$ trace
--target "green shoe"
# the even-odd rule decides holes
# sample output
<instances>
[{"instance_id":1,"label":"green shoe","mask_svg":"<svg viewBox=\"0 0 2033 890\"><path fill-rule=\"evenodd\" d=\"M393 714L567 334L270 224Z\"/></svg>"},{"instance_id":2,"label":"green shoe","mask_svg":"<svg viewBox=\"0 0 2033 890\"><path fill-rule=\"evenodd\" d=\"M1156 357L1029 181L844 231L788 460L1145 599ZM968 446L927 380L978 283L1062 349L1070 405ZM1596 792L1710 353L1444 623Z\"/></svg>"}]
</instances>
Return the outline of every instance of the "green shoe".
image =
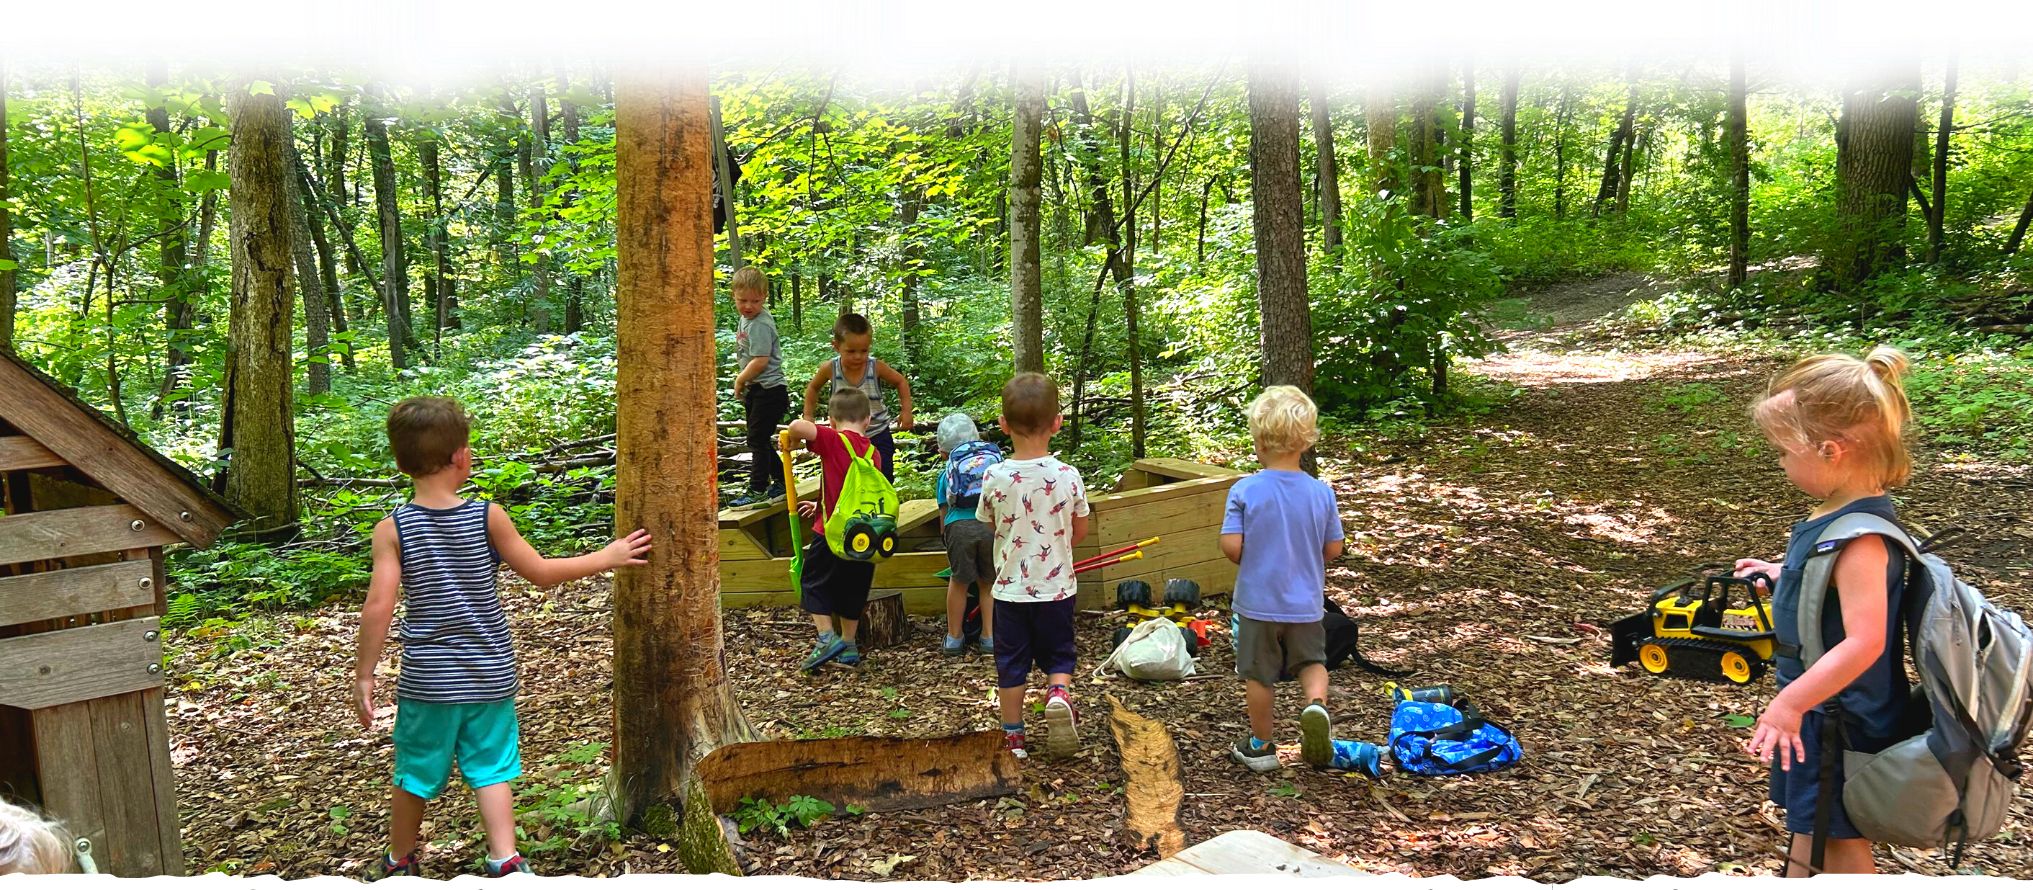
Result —
<instances>
[{"instance_id":1,"label":"green shoe","mask_svg":"<svg viewBox=\"0 0 2033 890\"><path fill-rule=\"evenodd\" d=\"M801 662L801 670L808 672L815 671L826 663L840 657L852 645L837 637L821 639Z\"/></svg>"},{"instance_id":2,"label":"green shoe","mask_svg":"<svg viewBox=\"0 0 2033 890\"><path fill-rule=\"evenodd\" d=\"M1306 763L1317 768L1325 768L1331 764L1334 754L1331 718L1323 703L1316 700L1301 713L1301 756Z\"/></svg>"}]
</instances>

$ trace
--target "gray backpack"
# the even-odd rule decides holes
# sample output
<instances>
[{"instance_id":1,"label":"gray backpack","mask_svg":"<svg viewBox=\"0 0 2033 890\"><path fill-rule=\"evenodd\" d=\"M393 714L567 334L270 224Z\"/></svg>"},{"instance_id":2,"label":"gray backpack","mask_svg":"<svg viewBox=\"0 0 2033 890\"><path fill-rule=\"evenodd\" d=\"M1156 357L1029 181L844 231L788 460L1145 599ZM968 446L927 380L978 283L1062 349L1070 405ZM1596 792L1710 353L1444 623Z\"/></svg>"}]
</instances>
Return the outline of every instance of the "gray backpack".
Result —
<instances>
[{"instance_id":1,"label":"gray backpack","mask_svg":"<svg viewBox=\"0 0 2033 890\"><path fill-rule=\"evenodd\" d=\"M1897 524L1877 515L1854 513L1837 518L1821 535L1803 571L1798 620L1801 662L1810 668L1826 651L1821 637L1822 617L1837 554L1849 541L1866 534L1881 534L1904 549L1909 559L1902 622L1920 684L1913 711L1930 724L1876 754L1848 750L1838 696L1830 702L1846 780L1841 799L1851 822L1870 840L1921 848L1953 850L1951 868L1959 866L1965 844L1993 836L2003 826L2021 769L2016 753L2033 719L2033 634L2017 614L1995 606L1975 589L1957 580L1943 560L1928 553L1936 539L1919 545ZM1812 870L1821 870L1828 827L1828 809L1816 812ZM1821 776L1824 800L1833 780L1837 745L1825 744Z\"/></svg>"}]
</instances>

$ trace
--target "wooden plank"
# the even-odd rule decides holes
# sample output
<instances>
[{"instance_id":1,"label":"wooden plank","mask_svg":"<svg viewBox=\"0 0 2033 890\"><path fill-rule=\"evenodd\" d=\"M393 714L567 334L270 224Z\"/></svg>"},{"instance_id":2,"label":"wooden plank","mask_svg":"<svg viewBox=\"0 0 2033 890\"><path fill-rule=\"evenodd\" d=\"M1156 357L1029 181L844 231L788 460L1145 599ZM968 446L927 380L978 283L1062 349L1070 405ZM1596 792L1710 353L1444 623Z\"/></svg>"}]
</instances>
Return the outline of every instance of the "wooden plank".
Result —
<instances>
[{"instance_id":1,"label":"wooden plank","mask_svg":"<svg viewBox=\"0 0 2033 890\"><path fill-rule=\"evenodd\" d=\"M96 854L104 857L102 868L112 874L134 878L161 874L160 830L154 821L157 813L147 733L140 692L94 699L88 703L98 755L100 801L108 842L105 847L95 849Z\"/></svg>"},{"instance_id":2,"label":"wooden plank","mask_svg":"<svg viewBox=\"0 0 2033 890\"><path fill-rule=\"evenodd\" d=\"M159 618L143 618L48 632L9 639L0 650L0 704L34 710L160 686L162 679L159 671L161 642L148 636L159 632Z\"/></svg>"},{"instance_id":3,"label":"wooden plank","mask_svg":"<svg viewBox=\"0 0 2033 890\"><path fill-rule=\"evenodd\" d=\"M10 564L164 545L180 540L177 533L133 506L123 505L89 507L14 515L0 517L0 564Z\"/></svg>"},{"instance_id":4,"label":"wooden plank","mask_svg":"<svg viewBox=\"0 0 2033 890\"><path fill-rule=\"evenodd\" d=\"M939 587L894 588L872 588L871 597L893 592L901 596L905 613L913 615L944 615L946 588L942 583ZM796 608L800 601L798 593L787 590L775 591L740 593L722 593L720 602L723 610L766 608Z\"/></svg>"},{"instance_id":5,"label":"wooden plank","mask_svg":"<svg viewBox=\"0 0 2033 890\"><path fill-rule=\"evenodd\" d=\"M173 765L170 754L170 742L166 721L163 689L156 688L141 692L145 716L144 723L152 766L151 773L161 856L161 874L173 876L184 876L185 867L180 838L179 814Z\"/></svg>"},{"instance_id":6,"label":"wooden plank","mask_svg":"<svg viewBox=\"0 0 2033 890\"><path fill-rule=\"evenodd\" d=\"M718 520L722 528L747 527L784 514L787 506L784 501L775 501L759 506L725 508L719 511ZM797 489L800 500L812 500L818 496L821 483L819 476L797 480Z\"/></svg>"},{"instance_id":7,"label":"wooden plank","mask_svg":"<svg viewBox=\"0 0 2033 890\"><path fill-rule=\"evenodd\" d=\"M0 579L0 627L48 619L155 604L158 590L154 577L154 565L148 558L88 567L45 572Z\"/></svg>"},{"instance_id":8,"label":"wooden plank","mask_svg":"<svg viewBox=\"0 0 2033 890\"><path fill-rule=\"evenodd\" d=\"M942 551L900 553L877 564L873 584L875 588L944 586L945 579L936 577L936 573L946 568L946 555ZM788 590L790 586L790 557L762 560L747 560L722 563L719 570L722 593L746 593Z\"/></svg>"},{"instance_id":9,"label":"wooden plank","mask_svg":"<svg viewBox=\"0 0 2033 890\"><path fill-rule=\"evenodd\" d=\"M897 523L898 532L900 536L908 534L939 515L940 511L936 499L915 499L899 504Z\"/></svg>"},{"instance_id":10,"label":"wooden plank","mask_svg":"<svg viewBox=\"0 0 2033 890\"><path fill-rule=\"evenodd\" d=\"M1091 534L1095 535L1103 550L1156 537L1163 538L1159 546L1171 543L1175 537L1181 540L1218 540L1226 506L1226 491L1215 490L1188 497L1176 498L1127 510L1114 510L1100 515L1093 525Z\"/></svg>"},{"instance_id":11,"label":"wooden plank","mask_svg":"<svg viewBox=\"0 0 2033 890\"><path fill-rule=\"evenodd\" d=\"M106 851L107 841L98 778L98 753L94 741L89 702L77 702L33 711L31 718L38 759L38 779L42 792L42 809L50 816L60 821L73 836L90 839L95 851Z\"/></svg>"},{"instance_id":12,"label":"wooden plank","mask_svg":"<svg viewBox=\"0 0 2033 890\"><path fill-rule=\"evenodd\" d=\"M187 469L181 468L64 391L60 385L10 353L0 352L0 417L156 520L152 524L167 527L176 538L208 547L226 527L238 518L225 502L209 492Z\"/></svg>"},{"instance_id":13,"label":"wooden plank","mask_svg":"<svg viewBox=\"0 0 2033 890\"><path fill-rule=\"evenodd\" d=\"M1152 476L1172 481L1241 476L1242 472L1231 468L1173 458L1145 458L1135 462L1132 467Z\"/></svg>"},{"instance_id":14,"label":"wooden plank","mask_svg":"<svg viewBox=\"0 0 2033 890\"><path fill-rule=\"evenodd\" d=\"M1126 509L1177 497L1188 496L1217 489L1225 492L1239 477L1222 477L1180 481L1139 489L1090 496L1090 507L1098 512L1116 509Z\"/></svg>"},{"instance_id":15,"label":"wooden plank","mask_svg":"<svg viewBox=\"0 0 2033 890\"><path fill-rule=\"evenodd\" d=\"M26 436L15 435L0 437L0 472L5 472L56 467L68 465L63 459L33 439Z\"/></svg>"},{"instance_id":16,"label":"wooden plank","mask_svg":"<svg viewBox=\"0 0 2033 890\"><path fill-rule=\"evenodd\" d=\"M1362 875L1360 870L1255 830L1238 830L1229 832L1182 851L1174 858L1202 872L1218 875L1254 875L1271 874L1300 877L1325 877Z\"/></svg>"},{"instance_id":17,"label":"wooden plank","mask_svg":"<svg viewBox=\"0 0 2033 890\"><path fill-rule=\"evenodd\" d=\"M0 799L37 802L41 795L35 771L36 761L30 712L22 709L0 706Z\"/></svg>"},{"instance_id":18,"label":"wooden plank","mask_svg":"<svg viewBox=\"0 0 2033 890\"><path fill-rule=\"evenodd\" d=\"M751 529L722 527L719 531L719 553L722 562L729 562L766 559L771 558L771 554L767 553L753 535Z\"/></svg>"}]
</instances>

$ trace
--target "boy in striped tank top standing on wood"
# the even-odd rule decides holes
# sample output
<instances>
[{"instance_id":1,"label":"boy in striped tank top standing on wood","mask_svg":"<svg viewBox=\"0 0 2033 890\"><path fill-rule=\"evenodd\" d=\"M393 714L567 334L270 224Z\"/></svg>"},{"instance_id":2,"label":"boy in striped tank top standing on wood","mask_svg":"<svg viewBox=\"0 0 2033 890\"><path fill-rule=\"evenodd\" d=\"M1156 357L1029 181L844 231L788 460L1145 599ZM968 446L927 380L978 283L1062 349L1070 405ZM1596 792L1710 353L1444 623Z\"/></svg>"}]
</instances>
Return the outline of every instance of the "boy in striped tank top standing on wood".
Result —
<instances>
[{"instance_id":1,"label":"boy in striped tank top standing on wood","mask_svg":"<svg viewBox=\"0 0 2033 890\"><path fill-rule=\"evenodd\" d=\"M363 729L373 726L375 675L399 595L405 611L397 633L403 645L397 685L390 848L366 868L368 878L420 874L415 853L425 806L447 787L455 758L462 777L475 792L488 840L487 875L531 872L516 850L512 782L522 773L514 699L518 686L512 641L495 584L497 564L504 562L527 581L543 589L627 565L644 565L651 537L640 529L596 552L568 559L545 559L525 541L501 506L458 494L471 475L470 418L453 399L425 397L404 400L391 410L386 427L399 470L413 479L414 496L375 527L372 537L373 570L359 632L354 701Z\"/></svg>"},{"instance_id":2,"label":"boy in striped tank top standing on wood","mask_svg":"<svg viewBox=\"0 0 2033 890\"><path fill-rule=\"evenodd\" d=\"M895 479L895 442L891 429L910 431L914 424L910 383L899 371L872 355L872 328L867 318L857 313L846 313L839 317L833 330L833 345L838 356L817 369L805 392L803 419L809 423L815 420L817 408L821 403L821 389L827 387L827 397L848 389L859 389L870 401L870 413L866 436L882 455L877 466L892 483ZM883 383L897 390L899 411L893 422L882 396Z\"/></svg>"}]
</instances>

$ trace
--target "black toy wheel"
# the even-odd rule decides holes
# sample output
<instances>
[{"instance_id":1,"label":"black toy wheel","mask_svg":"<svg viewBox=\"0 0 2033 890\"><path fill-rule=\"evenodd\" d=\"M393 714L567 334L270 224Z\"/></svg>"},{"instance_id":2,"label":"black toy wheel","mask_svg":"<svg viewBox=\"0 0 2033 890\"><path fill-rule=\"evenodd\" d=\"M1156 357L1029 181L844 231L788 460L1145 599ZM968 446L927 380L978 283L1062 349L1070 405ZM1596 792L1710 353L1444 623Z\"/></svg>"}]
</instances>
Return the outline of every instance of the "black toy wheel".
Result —
<instances>
[{"instance_id":1,"label":"black toy wheel","mask_svg":"<svg viewBox=\"0 0 2033 890\"><path fill-rule=\"evenodd\" d=\"M1199 585L1190 579L1170 579L1165 586L1165 605L1179 604L1189 609L1197 609L1201 603L1201 593Z\"/></svg>"},{"instance_id":2,"label":"black toy wheel","mask_svg":"<svg viewBox=\"0 0 2033 890\"><path fill-rule=\"evenodd\" d=\"M1192 628L1184 625L1176 625L1182 637L1189 656L1197 657L1199 653L1199 644L1197 635Z\"/></svg>"},{"instance_id":3,"label":"black toy wheel","mask_svg":"<svg viewBox=\"0 0 2033 890\"><path fill-rule=\"evenodd\" d=\"M1131 606L1150 606L1152 592L1149 583L1136 579L1121 581L1116 588L1116 604L1118 608L1127 608Z\"/></svg>"},{"instance_id":4,"label":"black toy wheel","mask_svg":"<svg viewBox=\"0 0 2033 890\"><path fill-rule=\"evenodd\" d=\"M1132 631L1130 627L1125 626L1118 628L1113 636L1113 646L1119 648L1122 644L1129 636Z\"/></svg>"}]
</instances>

